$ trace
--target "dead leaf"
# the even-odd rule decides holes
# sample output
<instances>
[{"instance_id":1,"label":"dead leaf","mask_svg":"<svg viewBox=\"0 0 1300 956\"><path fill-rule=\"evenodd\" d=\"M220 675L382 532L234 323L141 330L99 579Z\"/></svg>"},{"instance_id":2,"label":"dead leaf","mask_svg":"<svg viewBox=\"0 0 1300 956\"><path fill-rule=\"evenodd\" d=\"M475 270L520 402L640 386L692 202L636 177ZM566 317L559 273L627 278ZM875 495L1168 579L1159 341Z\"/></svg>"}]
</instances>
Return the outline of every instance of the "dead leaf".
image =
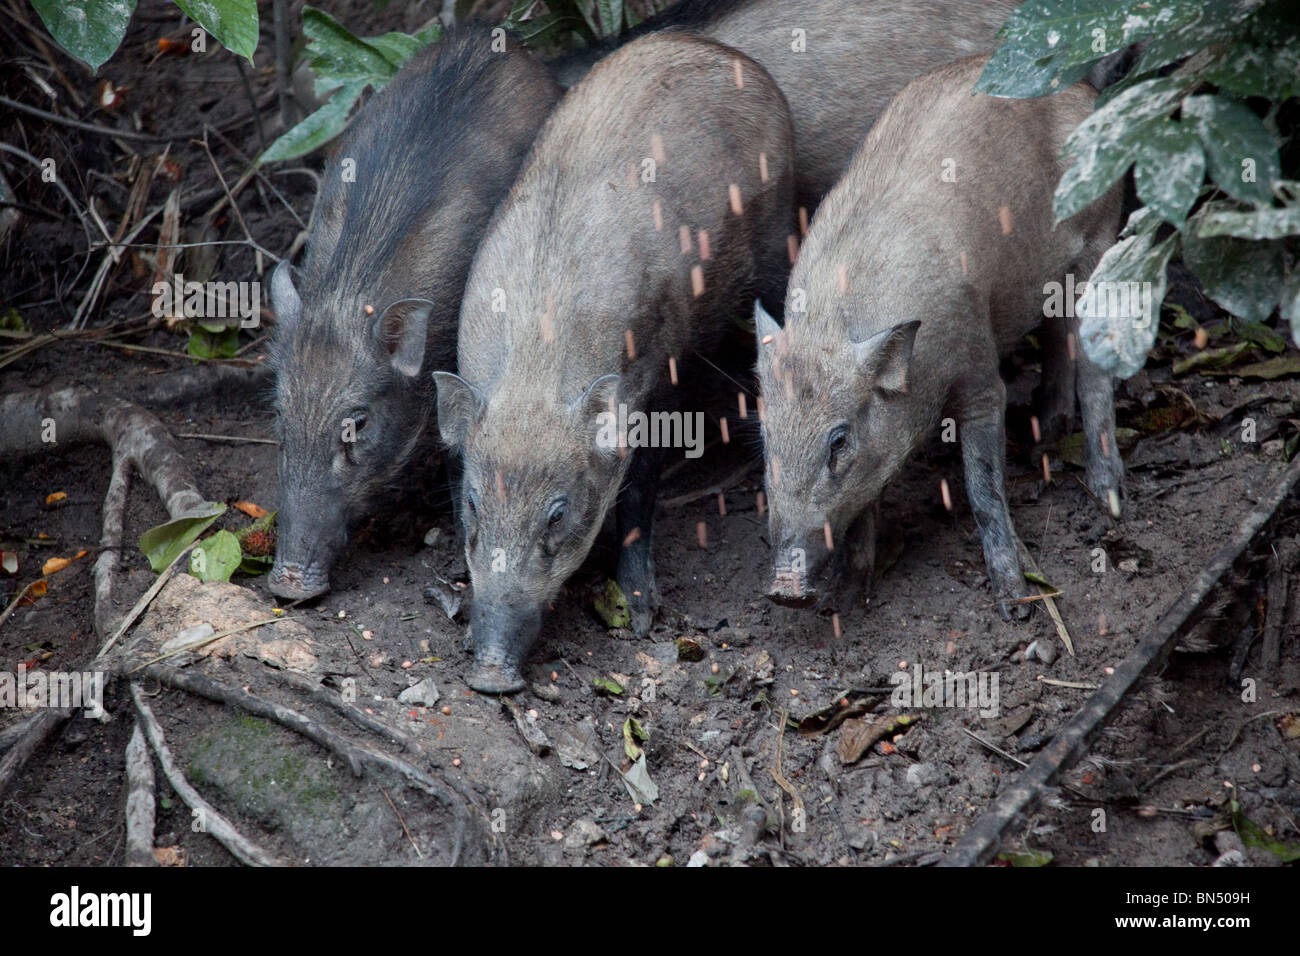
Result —
<instances>
[{"instance_id":1,"label":"dead leaf","mask_svg":"<svg viewBox=\"0 0 1300 956\"><path fill-rule=\"evenodd\" d=\"M255 503L247 501L239 501L232 503L234 507L249 516L255 519L259 519L265 517L268 513L268 511Z\"/></svg>"},{"instance_id":2,"label":"dead leaf","mask_svg":"<svg viewBox=\"0 0 1300 956\"><path fill-rule=\"evenodd\" d=\"M63 492L56 492L48 495L45 500L46 506L51 506L67 499L67 494Z\"/></svg>"},{"instance_id":3,"label":"dead leaf","mask_svg":"<svg viewBox=\"0 0 1300 956\"><path fill-rule=\"evenodd\" d=\"M901 715L886 715L871 722L863 718L856 718L845 721L842 727L837 752L842 764L847 765L854 763L874 744L884 739L910 727L921 720L921 715L899 714ZM890 751L897 749L890 747Z\"/></svg>"}]
</instances>

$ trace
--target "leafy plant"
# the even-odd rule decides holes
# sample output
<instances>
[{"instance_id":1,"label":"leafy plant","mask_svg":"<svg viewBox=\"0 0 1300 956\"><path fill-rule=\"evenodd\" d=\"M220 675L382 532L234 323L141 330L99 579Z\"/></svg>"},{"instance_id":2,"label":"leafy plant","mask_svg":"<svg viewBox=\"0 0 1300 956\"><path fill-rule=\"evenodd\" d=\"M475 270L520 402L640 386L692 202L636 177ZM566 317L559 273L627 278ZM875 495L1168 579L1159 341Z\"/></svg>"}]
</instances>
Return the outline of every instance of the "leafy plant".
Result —
<instances>
[{"instance_id":1,"label":"leafy plant","mask_svg":"<svg viewBox=\"0 0 1300 956\"><path fill-rule=\"evenodd\" d=\"M330 97L328 102L276 139L258 159L261 164L305 155L331 140L346 127L352 107L368 87L382 89L410 57L421 48L441 38L443 31L441 24L435 21L415 35L396 32L365 38L357 37L323 11L307 6L303 9L303 31L309 41L304 53L308 65L315 75L314 91L318 98Z\"/></svg>"},{"instance_id":2,"label":"leafy plant","mask_svg":"<svg viewBox=\"0 0 1300 956\"><path fill-rule=\"evenodd\" d=\"M503 24L519 36L526 45L537 47L563 47L575 44L588 45L617 35L641 22L629 4L623 0L514 0Z\"/></svg>"},{"instance_id":3,"label":"leafy plant","mask_svg":"<svg viewBox=\"0 0 1300 956\"><path fill-rule=\"evenodd\" d=\"M1092 287L1131 288L1127 283L1146 283L1140 313L1131 299L1104 295L1085 297L1080 308L1082 344L1092 361L1125 378L1140 370L1158 331L1157 315L1166 290L1166 267L1175 253L1196 274L1210 299L1248 323L1260 323L1278 308L1300 346L1300 265L1296 239L1300 234L1300 175L1293 101L1300 93L1300 0L1028 0L1010 17L1000 34L1004 41L984 71L976 89L995 95L1022 98L1054 93L1081 79L1097 61L1140 40L1146 43L1127 77L1106 90L1093 114L1072 133L1063 152L1073 162L1057 186L1053 209L1058 223L1088 206L1132 168L1138 196L1145 205L1131 215L1118 241L1105 255L1089 280Z\"/></svg>"},{"instance_id":4,"label":"leafy plant","mask_svg":"<svg viewBox=\"0 0 1300 956\"><path fill-rule=\"evenodd\" d=\"M113 55L121 44L136 6L136 0L31 0L32 5L57 43L66 51L96 70ZM259 19L255 0L174 0L177 6L228 50L251 61L258 42Z\"/></svg>"}]
</instances>

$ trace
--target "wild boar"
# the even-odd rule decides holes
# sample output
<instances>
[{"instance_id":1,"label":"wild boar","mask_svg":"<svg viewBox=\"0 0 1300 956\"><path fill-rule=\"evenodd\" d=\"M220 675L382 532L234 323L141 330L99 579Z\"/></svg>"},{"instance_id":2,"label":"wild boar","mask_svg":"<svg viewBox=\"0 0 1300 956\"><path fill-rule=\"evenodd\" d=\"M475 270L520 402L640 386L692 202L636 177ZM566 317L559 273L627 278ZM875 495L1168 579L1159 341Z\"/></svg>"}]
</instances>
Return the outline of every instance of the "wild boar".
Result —
<instances>
[{"instance_id":1,"label":"wild boar","mask_svg":"<svg viewBox=\"0 0 1300 956\"><path fill-rule=\"evenodd\" d=\"M269 589L285 598L308 598L328 590L330 569L354 525L402 483L430 425L436 403L430 371L454 367L457 316L471 259L492 213L509 188L540 125L561 94L539 60L481 27L458 30L419 53L364 107L327 164L305 263L294 279L287 261L275 269L271 291L277 322L272 353L279 442L279 538Z\"/></svg>"},{"instance_id":2,"label":"wild boar","mask_svg":"<svg viewBox=\"0 0 1300 956\"><path fill-rule=\"evenodd\" d=\"M511 692L525 685L519 670L559 589L582 563L615 500L618 541L623 542L617 572L637 634L648 633L658 601L650 542L656 483L664 448L645 447L607 430L612 417L674 410L674 375L689 375L695 352L705 352L756 293L778 309L794 237L792 128L783 95L762 68L734 50L686 34L651 34L607 57L566 97L542 130L517 183L500 207L474 261L461 312L458 375L437 373L439 427L445 443L463 457L462 503L473 603L470 618L475 660L467 683L485 693Z\"/></svg>"},{"instance_id":3,"label":"wild boar","mask_svg":"<svg viewBox=\"0 0 1300 956\"><path fill-rule=\"evenodd\" d=\"M1049 288L1070 273L1083 282L1118 233L1119 188L1054 229L1051 197L1065 166L1058 153L1069 133L1091 112L1096 93L1084 83L1042 100L1010 100L970 94L986 58L967 58L911 82L887 107L814 219L788 284L784 330L759 305L755 311L774 580L768 597L782 604L812 604L829 564L837 590L826 602L850 602L874 563L875 505L917 447L939 434L941 419L951 415L959 431L967 493L980 532L989 577L1004 614L1028 615L1027 594L1004 488L1004 387L998 359L1037 325L1043 327L1046 431L1060 431L1073 414L1076 385L1087 438L1087 484L1101 501L1116 506L1123 467L1115 440L1112 381L1077 349L1077 320L1045 317Z\"/></svg>"},{"instance_id":4,"label":"wild boar","mask_svg":"<svg viewBox=\"0 0 1300 956\"><path fill-rule=\"evenodd\" d=\"M796 201L810 211L839 178L869 128L894 94L919 75L961 57L990 52L998 45L995 36L1020 0L716 0L684 0L638 26L632 35L664 30L688 30L734 47L760 63L774 78L788 100L796 133ZM559 60L552 67L561 85L568 86L613 46L608 42Z\"/></svg>"}]
</instances>

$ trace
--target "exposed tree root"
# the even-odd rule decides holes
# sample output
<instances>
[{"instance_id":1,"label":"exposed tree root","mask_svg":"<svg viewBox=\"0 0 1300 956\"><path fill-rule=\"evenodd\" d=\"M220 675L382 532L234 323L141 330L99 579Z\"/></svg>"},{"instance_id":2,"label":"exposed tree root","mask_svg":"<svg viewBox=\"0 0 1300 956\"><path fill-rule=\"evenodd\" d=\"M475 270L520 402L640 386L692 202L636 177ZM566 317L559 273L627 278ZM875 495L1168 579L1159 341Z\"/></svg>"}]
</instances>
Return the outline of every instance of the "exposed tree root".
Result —
<instances>
[{"instance_id":1,"label":"exposed tree root","mask_svg":"<svg viewBox=\"0 0 1300 956\"><path fill-rule=\"evenodd\" d=\"M127 796L125 805L126 839L125 857L127 866L156 866L157 861L153 853L155 825L155 777L147 743L138 719L126 749Z\"/></svg>"},{"instance_id":2,"label":"exposed tree root","mask_svg":"<svg viewBox=\"0 0 1300 956\"><path fill-rule=\"evenodd\" d=\"M465 801L444 784L403 759L354 744L333 729L318 723L300 712L197 673L153 665L142 671L162 683L275 722L313 741L342 759L357 777L362 777L366 768L394 773L435 799L454 814L455 830L450 866L457 863L464 848L469 816Z\"/></svg>"},{"instance_id":3,"label":"exposed tree root","mask_svg":"<svg viewBox=\"0 0 1300 956\"><path fill-rule=\"evenodd\" d=\"M132 683L130 687L140 724L171 786L187 805L201 813L204 830L220 842L239 860L249 866L278 866L282 863L244 837L214 808L195 791L178 768L166 744L162 730L151 710L144 701L138 684Z\"/></svg>"}]
</instances>

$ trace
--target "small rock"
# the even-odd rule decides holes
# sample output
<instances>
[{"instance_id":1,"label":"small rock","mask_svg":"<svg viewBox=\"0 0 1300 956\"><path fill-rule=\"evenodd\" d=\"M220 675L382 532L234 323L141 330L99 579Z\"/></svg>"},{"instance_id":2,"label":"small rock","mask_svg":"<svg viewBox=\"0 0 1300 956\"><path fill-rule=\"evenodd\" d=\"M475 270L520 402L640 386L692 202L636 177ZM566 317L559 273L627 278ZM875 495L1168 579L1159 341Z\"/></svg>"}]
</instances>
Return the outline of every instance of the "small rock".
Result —
<instances>
[{"instance_id":1,"label":"small rock","mask_svg":"<svg viewBox=\"0 0 1300 956\"><path fill-rule=\"evenodd\" d=\"M1034 640L1025 651L1025 660L1038 660L1046 664L1051 664L1056 660L1059 652L1055 643L1047 640Z\"/></svg>"},{"instance_id":2,"label":"small rock","mask_svg":"<svg viewBox=\"0 0 1300 956\"><path fill-rule=\"evenodd\" d=\"M697 850L690 857L687 864L687 868L694 868L703 867L707 865L709 861L709 856L704 850Z\"/></svg>"},{"instance_id":3,"label":"small rock","mask_svg":"<svg viewBox=\"0 0 1300 956\"><path fill-rule=\"evenodd\" d=\"M531 691L538 697L549 702L557 702L561 700L561 693L558 687L552 684L536 682L532 682L530 686Z\"/></svg>"},{"instance_id":4,"label":"small rock","mask_svg":"<svg viewBox=\"0 0 1300 956\"><path fill-rule=\"evenodd\" d=\"M433 708L440 698L440 694L435 685L432 678L425 678L407 688L399 694L398 699L400 703Z\"/></svg>"},{"instance_id":5,"label":"small rock","mask_svg":"<svg viewBox=\"0 0 1300 956\"><path fill-rule=\"evenodd\" d=\"M1136 558L1129 558L1119 561L1116 565L1118 569L1130 573L1138 573L1138 563Z\"/></svg>"},{"instance_id":6,"label":"small rock","mask_svg":"<svg viewBox=\"0 0 1300 956\"><path fill-rule=\"evenodd\" d=\"M565 847L569 849L578 849L598 843L606 839L606 835L602 828L592 820L580 819L573 823L564 839Z\"/></svg>"},{"instance_id":7,"label":"small rock","mask_svg":"<svg viewBox=\"0 0 1300 956\"><path fill-rule=\"evenodd\" d=\"M906 778L909 785L919 788L935 783L939 777L939 772L933 764L923 762L910 765L906 772Z\"/></svg>"},{"instance_id":8,"label":"small rock","mask_svg":"<svg viewBox=\"0 0 1300 956\"><path fill-rule=\"evenodd\" d=\"M431 547L435 547L441 536L441 530L437 527L433 527L426 532L423 539L425 545Z\"/></svg>"}]
</instances>

